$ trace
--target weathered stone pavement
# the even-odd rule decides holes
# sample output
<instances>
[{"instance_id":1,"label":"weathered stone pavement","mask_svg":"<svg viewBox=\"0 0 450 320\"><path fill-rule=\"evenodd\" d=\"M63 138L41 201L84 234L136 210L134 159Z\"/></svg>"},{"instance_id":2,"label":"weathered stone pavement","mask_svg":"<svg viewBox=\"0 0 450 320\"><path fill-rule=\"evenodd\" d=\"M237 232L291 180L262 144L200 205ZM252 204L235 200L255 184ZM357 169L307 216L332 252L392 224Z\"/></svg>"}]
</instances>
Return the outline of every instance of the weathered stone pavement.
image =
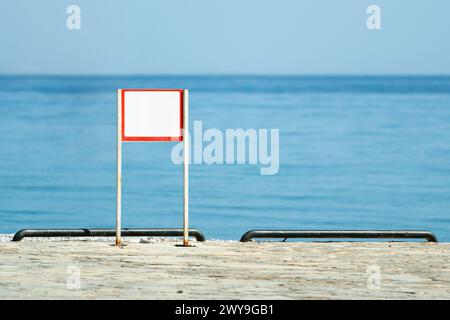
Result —
<instances>
[{"instance_id":1,"label":"weathered stone pavement","mask_svg":"<svg viewBox=\"0 0 450 320\"><path fill-rule=\"evenodd\" d=\"M314 243L282 242L249 243L209 241L205 243L191 242L196 246L187 248L174 246L180 242L164 241L152 243L130 243L123 248L111 246L112 241L45 241L35 242L26 241L18 243L0 242L0 299L450 299L450 244L385 242L381 243L358 243L354 242ZM377 282L376 270L380 270L380 282ZM79 289L76 276L79 269L80 275Z\"/></svg>"}]
</instances>

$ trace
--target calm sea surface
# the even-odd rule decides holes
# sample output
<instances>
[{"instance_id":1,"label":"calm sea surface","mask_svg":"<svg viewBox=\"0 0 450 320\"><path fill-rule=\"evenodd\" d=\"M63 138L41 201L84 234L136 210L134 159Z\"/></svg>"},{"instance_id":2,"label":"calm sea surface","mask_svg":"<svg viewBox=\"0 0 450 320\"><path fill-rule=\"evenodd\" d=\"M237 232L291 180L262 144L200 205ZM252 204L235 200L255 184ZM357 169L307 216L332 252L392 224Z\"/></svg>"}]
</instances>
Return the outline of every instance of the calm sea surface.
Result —
<instances>
[{"instance_id":1,"label":"calm sea surface","mask_svg":"<svg viewBox=\"0 0 450 320\"><path fill-rule=\"evenodd\" d=\"M210 238L237 239L247 230L258 228L319 229L430 229L443 241L450 241L450 77L200 77L175 76L171 77L0 77L0 232L14 232L22 228L69 227L114 227L115 216L116 124L116 88L177 87L190 89L190 121L203 120L203 128L280 128L280 170L276 176L261 176L256 165L192 165L190 180L191 226L200 229ZM171 162L170 154L174 143L127 143L123 149L123 227L180 227L182 220L182 167Z\"/></svg>"}]
</instances>

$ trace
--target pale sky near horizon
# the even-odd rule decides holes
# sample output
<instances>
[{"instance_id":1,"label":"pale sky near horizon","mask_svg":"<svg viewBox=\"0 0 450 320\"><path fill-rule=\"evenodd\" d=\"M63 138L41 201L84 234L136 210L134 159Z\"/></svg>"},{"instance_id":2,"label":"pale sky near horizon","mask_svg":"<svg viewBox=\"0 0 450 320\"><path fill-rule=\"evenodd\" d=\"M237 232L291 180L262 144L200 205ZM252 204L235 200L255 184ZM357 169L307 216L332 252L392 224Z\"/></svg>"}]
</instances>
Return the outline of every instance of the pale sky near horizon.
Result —
<instances>
[{"instance_id":1,"label":"pale sky near horizon","mask_svg":"<svg viewBox=\"0 0 450 320\"><path fill-rule=\"evenodd\" d=\"M416 0L412 1L364 0L226 0L132 0L127 2L114 0L43 0L37 1L15 0L3 0L0 6L0 74L450 74L450 0ZM67 7L73 3L81 7L81 30L67 30ZM372 4L380 6L382 30L367 30L367 7Z\"/></svg>"}]
</instances>

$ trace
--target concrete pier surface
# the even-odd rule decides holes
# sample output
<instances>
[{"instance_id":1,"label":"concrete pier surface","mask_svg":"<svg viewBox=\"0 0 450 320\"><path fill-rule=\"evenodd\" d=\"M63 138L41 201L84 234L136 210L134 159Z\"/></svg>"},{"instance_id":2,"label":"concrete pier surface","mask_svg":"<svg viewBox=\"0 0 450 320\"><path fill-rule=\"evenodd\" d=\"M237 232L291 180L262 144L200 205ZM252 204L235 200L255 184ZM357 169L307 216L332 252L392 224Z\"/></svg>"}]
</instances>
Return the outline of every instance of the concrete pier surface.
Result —
<instances>
[{"instance_id":1,"label":"concrete pier surface","mask_svg":"<svg viewBox=\"0 0 450 320\"><path fill-rule=\"evenodd\" d=\"M155 239L125 239L128 243L124 248L112 247L113 239L102 239L94 241L34 241L10 242L5 236L0 243L0 299L450 299L450 244L390 242L377 243L351 242L253 242L245 243L221 241L192 242L193 247L177 247L180 241Z\"/></svg>"}]
</instances>

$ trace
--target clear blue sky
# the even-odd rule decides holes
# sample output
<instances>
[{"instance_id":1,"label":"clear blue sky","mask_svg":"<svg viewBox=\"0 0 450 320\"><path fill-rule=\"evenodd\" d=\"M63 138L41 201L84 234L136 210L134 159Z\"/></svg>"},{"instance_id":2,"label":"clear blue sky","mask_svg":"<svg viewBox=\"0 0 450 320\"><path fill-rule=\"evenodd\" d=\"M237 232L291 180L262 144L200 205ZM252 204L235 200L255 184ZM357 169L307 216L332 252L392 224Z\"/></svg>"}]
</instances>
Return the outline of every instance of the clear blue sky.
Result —
<instances>
[{"instance_id":1,"label":"clear blue sky","mask_svg":"<svg viewBox=\"0 0 450 320\"><path fill-rule=\"evenodd\" d=\"M237 74L450 74L450 0L340 0L134 0L128 1L106 0L2 0L0 6L0 74ZM366 27L366 7L371 4L380 5L382 15L382 31L369 31ZM78 32L66 29L66 7L75 3L81 7L82 28Z\"/></svg>"}]
</instances>

